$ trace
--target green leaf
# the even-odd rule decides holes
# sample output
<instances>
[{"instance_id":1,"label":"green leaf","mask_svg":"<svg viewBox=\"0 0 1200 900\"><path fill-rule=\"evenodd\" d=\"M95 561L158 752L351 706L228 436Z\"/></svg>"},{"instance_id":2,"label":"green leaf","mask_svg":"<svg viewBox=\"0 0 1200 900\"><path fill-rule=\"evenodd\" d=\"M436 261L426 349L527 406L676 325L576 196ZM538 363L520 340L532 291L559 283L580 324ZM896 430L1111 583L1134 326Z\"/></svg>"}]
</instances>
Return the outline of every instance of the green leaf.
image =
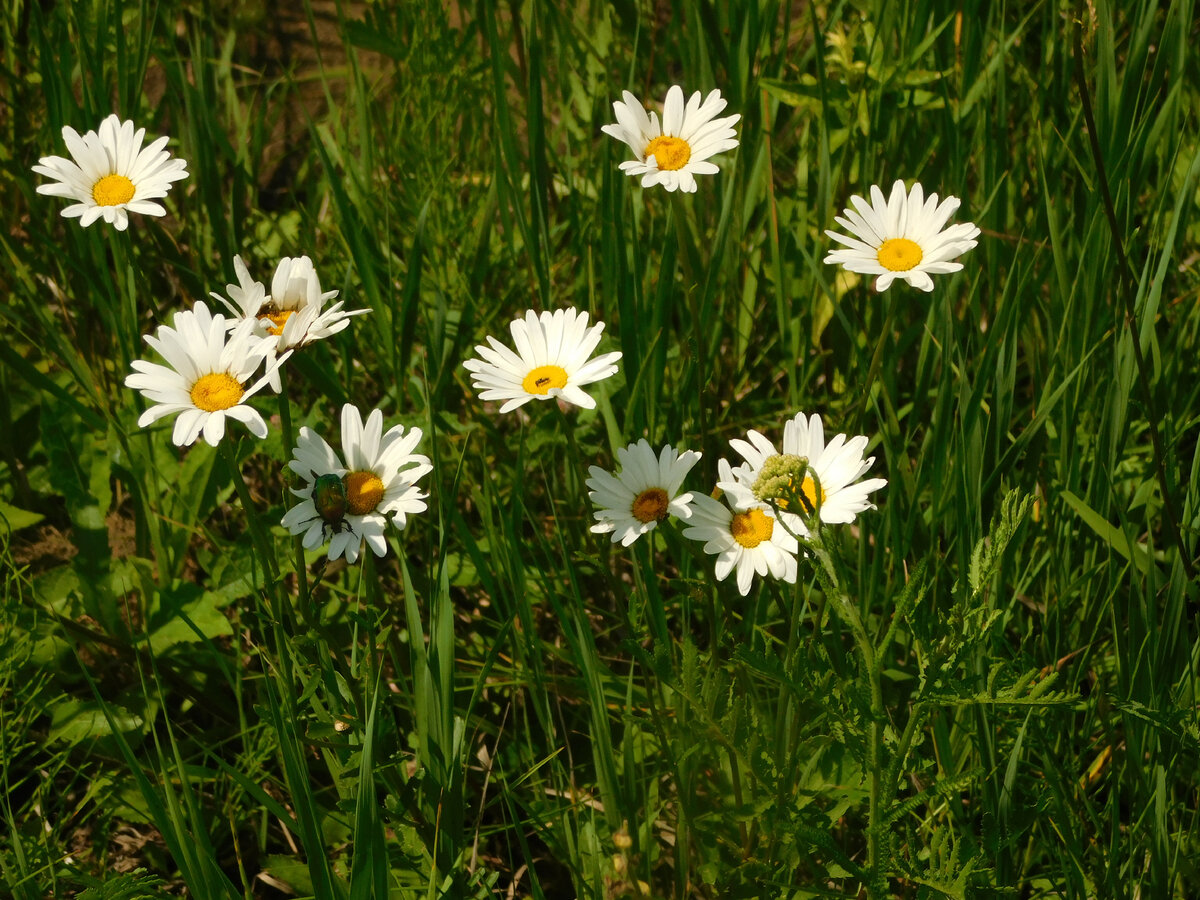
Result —
<instances>
[{"instance_id":1,"label":"green leaf","mask_svg":"<svg viewBox=\"0 0 1200 900\"><path fill-rule=\"evenodd\" d=\"M180 607L173 618L152 632L149 637L150 647L156 656L175 644L195 642L233 634L232 624L221 610L229 601L214 592L205 592L201 597Z\"/></svg>"},{"instance_id":2,"label":"green leaf","mask_svg":"<svg viewBox=\"0 0 1200 900\"><path fill-rule=\"evenodd\" d=\"M1112 524L1071 491L1063 490L1061 495L1065 502L1070 506L1101 540L1128 561L1134 562L1138 569L1144 574L1150 569L1151 554L1144 544L1137 543L1131 544L1124 533L1116 526Z\"/></svg>"},{"instance_id":3,"label":"green leaf","mask_svg":"<svg viewBox=\"0 0 1200 900\"><path fill-rule=\"evenodd\" d=\"M83 702L65 697L52 705L49 738L51 742L62 741L73 744L92 739L106 737L112 734L113 730L98 701ZM114 704L106 704L113 722L121 732L126 733L141 728L144 719L125 708Z\"/></svg>"},{"instance_id":4,"label":"green leaf","mask_svg":"<svg viewBox=\"0 0 1200 900\"><path fill-rule=\"evenodd\" d=\"M33 525L43 520L44 516L38 513L21 509L0 500L0 521L4 522L10 531L15 532Z\"/></svg>"}]
</instances>

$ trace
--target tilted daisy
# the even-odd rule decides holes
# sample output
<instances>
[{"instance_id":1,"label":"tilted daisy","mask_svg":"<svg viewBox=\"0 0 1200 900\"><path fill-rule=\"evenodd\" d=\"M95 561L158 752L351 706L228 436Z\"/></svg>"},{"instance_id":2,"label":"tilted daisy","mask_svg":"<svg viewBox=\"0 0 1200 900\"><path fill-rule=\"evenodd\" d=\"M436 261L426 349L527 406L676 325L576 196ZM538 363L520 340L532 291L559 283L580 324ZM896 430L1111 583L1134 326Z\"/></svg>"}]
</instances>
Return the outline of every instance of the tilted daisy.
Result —
<instances>
[{"instance_id":1,"label":"tilted daisy","mask_svg":"<svg viewBox=\"0 0 1200 900\"><path fill-rule=\"evenodd\" d=\"M598 508L593 515L599 524L590 527L593 533L612 533L611 541L627 547L670 515L683 519L690 518L692 493L678 493L686 475L701 457L700 453L693 451L680 452L669 445L663 447L658 456L645 438L616 451L621 471L615 475L595 466L590 466L587 484L591 500Z\"/></svg>"},{"instance_id":2,"label":"tilted daisy","mask_svg":"<svg viewBox=\"0 0 1200 900\"><path fill-rule=\"evenodd\" d=\"M684 537L705 542L703 551L716 556L715 574L718 581L724 580L735 569L739 593L744 596L749 592L755 574L794 583L797 576L797 562L798 542L750 492L734 481L728 461L722 460L717 463L721 485L728 485L722 502L703 494L696 494L692 500L692 515L683 531Z\"/></svg>"},{"instance_id":3,"label":"tilted daisy","mask_svg":"<svg viewBox=\"0 0 1200 900\"><path fill-rule=\"evenodd\" d=\"M73 159L51 156L41 158L32 170L56 181L36 187L37 193L71 198L77 202L62 211L64 217L80 217L80 224L85 227L101 217L121 231L128 228L128 211L155 216L165 216L166 208L154 201L166 196L172 183L188 176L185 160L173 158L164 148L169 139L164 135L142 149L145 128L135 130L132 120L121 121L114 113L103 120L98 131L89 131L82 136L69 126L63 127L62 136Z\"/></svg>"},{"instance_id":4,"label":"tilted daisy","mask_svg":"<svg viewBox=\"0 0 1200 900\"><path fill-rule=\"evenodd\" d=\"M420 428L407 429L397 424L384 433L382 412L374 409L364 423L356 406L347 403L341 411L341 440L345 463L322 437L307 427L301 428L289 467L306 481L304 486L292 492L303 501L283 515L282 524L293 534L303 534L303 546L310 550L324 542L327 528L330 533L328 559L344 556L350 564L357 560L364 540L377 557L387 555L386 529L389 523L402 530L409 514L425 511L427 495L415 483L433 468L428 457L412 452L424 436Z\"/></svg>"},{"instance_id":5,"label":"tilted daisy","mask_svg":"<svg viewBox=\"0 0 1200 900\"><path fill-rule=\"evenodd\" d=\"M273 338L273 349L278 352L300 348L344 330L353 316L364 314L371 310L345 310L341 301L323 310L325 302L337 296L338 291L322 292L319 278L309 257L284 258L277 264L269 295L264 284L253 279L240 256L234 256L234 267L239 283L225 286L229 300L214 292L211 296L225 305L235 316L232 326L240 319L254 319L260 334Z\"/></svg>"},{"instance_id":6,"label":"tilted daisy","mask_svg":"<svg viewBox=\"0 0 1200 900\"><path fill-rule=\"evenodd\" d=\"M897 180L887 201L878 185L870 187L871 203L856 195L851 197L852 209L844 209L844 217L835 217L836 222L851 233L853 238L830 230L825 234L847 247L831 251L823 262L842 264L848 271L879 276L875 286L878 291L886 290L896 278L901 278L912 286L927 292L934 290L931 274L945 274L961 270L963 265L951 260L976 246L980 230L971 223L961 223L942 229L961 203L958 198L948 197L939 205L937 193L924 200L922 186L917 182L907 194L902 181Z\"/></svg>"},{"instance_id":7,"label":"tilted daisy","mask_svg":"<svg viewBox=\"0 0 1200 900\"><path fill-rule=\"evenodd\" d=\"M805 535L807 530L801 518L817 512L823 524L851 523L858 513L874 507L868 498L870 493L886 485L886 478L872 478L859 481L875 461L874 457L864 458L863 453L868 443L868 437L839 434L826 443L821 418L814 413L810 418L801 412L785 424L781 452L760 432L749 430L746 440L732 439L731 446L745 461L732 470L733 480L751 493L766 508L774 507L787 526L795 533Z\"/></svg>"},{"instance_id":8,"label":"tilted daisy","mask_svg":"<svg viewBox=\"0 0 1200 900\"><path fill-rule=\"evenodd\" d=\"M145 341L167 361L167 366L140 360L132 361L134 372L126 377L125 384L139 391L154 404L139 417L138 424L142 428L168 415L177 415L172 440L176 446L190 446L202 433L206 442L216 447L224 433L226 417L241 421L258 439L267 436L267 426L259 412L245 402L269 381L273 368L247 387L255 371L263 364L269 349L253 331L253 323L245 322L233 331L227 331L225 316L212 314L202 301L196 303L192 310L175 313L172 326L161 325L155 334L145 336ZM289 354L284 354L271 365L277 368Z\"/></svg>"},{"instance_id":9,"label":"tilted daisy","mask_svg":"<svg viewBox=\"0 0 1200 900\"><path fill-rule=\"evenodd\" d=\"M637 160L620 163L620 168L630 176L642 176L642 187L661 184L669 191L696 192L695 174L716 174L720 169L708 158L739 145L733 125L740 119L740 114L714 119L728 104L715 89L702 100L697 90L685 104L683 90L677 85L669 88L664 105L661 123L656 112L647 113L641 102L629 91L623 91L623 100L612 103L618 124L602 126L603 132L627 144L636 155Z\"/></svg>"},{"instance_id":10,"label":"tilted daisy","mask_svg":"<svg viewBox=\"0 0 1200 900\"><path fill-rule=\"evenodd\" d=\"M623 355L618 350L589 359L601 339L603 322L588 326L588 314L570 308L538 314L531 310L521 319L513 320L510 328L516 349L515 353L491 336L486 337L490 346L477 345L476 351L481 359L469 359L462 364L472 375L472 382L483 400L504 400L500 413L506 413L534 399L561 398L577 406L590 409L595 407L595 402L581 387L605 379L618 372L615 363Z\"/></svg>"}]
</instances>

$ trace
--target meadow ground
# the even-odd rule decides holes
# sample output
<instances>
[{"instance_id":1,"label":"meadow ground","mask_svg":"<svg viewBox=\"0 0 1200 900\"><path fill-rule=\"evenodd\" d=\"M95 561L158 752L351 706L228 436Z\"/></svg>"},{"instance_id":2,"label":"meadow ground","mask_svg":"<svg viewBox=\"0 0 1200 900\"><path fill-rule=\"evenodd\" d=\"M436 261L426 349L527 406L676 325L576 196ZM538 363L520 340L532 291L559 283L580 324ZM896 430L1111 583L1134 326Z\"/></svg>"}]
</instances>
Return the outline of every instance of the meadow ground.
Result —
<instances>
[{"instance_id":1,"label":"meadow ground","mask_svg":"<svg viewBox=\"0 0 1200 900\"><path fill-rule=\"evenodd\" d=\"M1200 375L1200 27L1193 2L632 3L246 2L15 2L0 11L0 181L6 201L0 355L0 896L255 897L1200 897L1200 713L1197 706ZM866 435L881 487L851 522L811 528L793 580L757 577L746 596L671 519L626 548L595 532L587 467L615 468L617 451L640 438L704 453L684 487L709 495L733 440L756 428L778 446L786 420L819 412L828 434ZM284 362L282 393L258 392L266 439L232 422L220 442L174 446L171 418L139 429L148 401L124 384L135 359L161 361L141 338L235 280L235 254L267 284L280 258L307 255L346 308L371 311ZM387 555L329 561L278 524L312 479L285 468L301 426L336 441L343 403L422 433L428 509L387 526ZM927 292L827 265L834 219L855 195L899 180L963 202L951 221L979 226L977 244ZM115 112L169 142L190 173L169 191L164 219L132 213L128 230L66 218L32 166ZM524 312L575 307L606 325L597 353L622 352L617 374L587 386L596 408L538 401L501 414L462 365ZM622 174L631 149L602 133L625 89L659 112L670 85L726 97L739 140L687 196ZM332 478L321 502L339 531L349 481Z\"/></svg>"}]
</instances>

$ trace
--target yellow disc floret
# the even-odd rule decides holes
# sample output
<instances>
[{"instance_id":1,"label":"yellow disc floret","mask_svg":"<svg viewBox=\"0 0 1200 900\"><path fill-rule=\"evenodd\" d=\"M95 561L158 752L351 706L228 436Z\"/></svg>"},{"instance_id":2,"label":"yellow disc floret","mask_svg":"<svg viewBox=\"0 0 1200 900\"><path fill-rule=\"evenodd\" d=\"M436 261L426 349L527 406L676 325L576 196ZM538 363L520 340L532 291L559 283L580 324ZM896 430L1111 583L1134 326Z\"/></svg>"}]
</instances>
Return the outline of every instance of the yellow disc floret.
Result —
<instances>
[{"instance_id":1,"label":"yellow disc floret","mask_svg":"<svg viewBox=\"0 0 1200 900\"><path fill-rule=\"evenodd\" d=\"M891 271L908 271L918 265L923 259L923 252L920 246L915 242L905 238L894 238L886 241L880 246L877 253L878 261L882 266Z\"/></svg>"},{"instance_id":2,"label":"yellow disc floret","mask_svg":"<svg viewBox=\"0 0 1200 900\"><path fill-rule=\"evenodd\" d=\"M684 167L690 159L691 149L687 141L677 137L665 136L659 136L650 141L645 150L646 157L654 156L660 170L671 171L678 170Z\"/></svg>"},{"instance_id":3,"label":"yellow disc floret","mask_svg":"<svg viewBox=\"0 0 1200 900\"><path fill-rule=\"evenodd\" d=\"M356 515L364 515L375 510L384 497L384 486L381 480L375 473L368 470L351 471L345 476L347 504L349 512Z\"/></svg>"},{"instance_id":4,"label":"yellow disc floret","mask_svg":"<svg viewBox=\"0 0 1200 900\"><path fill-rule=\"evenodd\" d=\"M295 312L295 310L283 310L258 315L259 320L269 322L269 334L278 336L282 334L285 325L288 320Z\"/></svg>"},{"instance_id":5,"label":"yellow disc floret","mask_svg":"<svg viewBox=\"0 0 1200 900\"><path fill-rule=\"evenodd\" d=\"M822 488L820 491L820 500L818 504L817 488L813 478L810 476L805 476L801 488L801 492L806 502L807 509L814 509L824 504L827 494Z\"/></svg>"},{"instance_id":6,"label":"yellow disc floret","mask_svg":"<svg viewBox=\"0 0 1200 900\"><path fill-rule=\"evenodd\" d=\"M556 365L546 365L537 367L528 373L523 380L522 387L525 392L531 394L545 396L553 389L560 389L567 384L568 376L564 369Z\"/></svg>"},{"instance_id":7,"label":"yellow disc floret","mask_svg":"<svg viewBox=\"0 0 1200 900\"><path fill-rule=\"evenodd\" d=\"M753 549L761 543L770 539L773 533L774 520L765 514L759 509L755 508L745 512L735 514L732 518L730 525L730 532L739 545L748 549Z\"/></svg>"},{"instance_id":8,"label":"yellow disc floret","mask_svg":"<svg viewBox=\"0 0 1200 900\"><path fill-rule=\"evenodd\" d=\"M135 187L132 181L124 175L116 174L110 174L99 179L93 186L92 195L95 202L101 206L112 206L127 203L132 199L135 193Z\"/></svg>"},{"instance_id":9,"label":"yellow disc floret","mask_svg":"<svg viewBox=\"0 0 1200 900\"><path fill-rule=\"evenodd\" d=\"M230 374L223 372L204 374L191 386L190 395L193 403L197 408L207 412L215 412L227 409L238 404L244 393L243 385Z\"/></svg>"},{"instance_id":10,"label":"yellow disc floret","mask_svg":"<svg viewBox=\"0 0 1200 900\"><path fill-rule=\"evenodd\" d=\"M652 487L643 491L636 496L632 504L631 512L635 519L642 523L657 522L664 520L667 516L669 504L669 498L666 491L659 487Z\"/></svg>"}]
</instances>

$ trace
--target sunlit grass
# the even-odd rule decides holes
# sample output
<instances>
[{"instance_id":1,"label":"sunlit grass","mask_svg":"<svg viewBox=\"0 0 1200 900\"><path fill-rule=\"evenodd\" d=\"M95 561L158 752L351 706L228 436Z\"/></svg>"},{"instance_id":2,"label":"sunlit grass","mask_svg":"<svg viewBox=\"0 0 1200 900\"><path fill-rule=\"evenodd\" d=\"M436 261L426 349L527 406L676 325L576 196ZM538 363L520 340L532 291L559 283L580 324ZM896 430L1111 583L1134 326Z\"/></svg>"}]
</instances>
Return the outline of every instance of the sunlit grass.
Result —
<instances>
[{"instance_id":1,"label":"sunlit grass","mask_svg":"<svg viewBox=\"0 0 1200 900\"><path fill-rule=\"evenodd\" d=\"M0 17L1 183L9 200L0 398L4 582L0 652L0 895L225 897L512 896L556 897L891 896L1191 896L1199 891L1196 535L1200 514L1197 225L1197 40L1194 4L958 6L943 4L445 6L432 2L216 10L173 3L10 6ZM821 414L828 434L868 435L878 508L818 534L794 584L759 578L746 598L669 519L627 548L593 532L587 467L616 468L616 451L641 438L703 452L685 487L708 494L732 440L755 428L775 442L798 411ZM256 396L269 437L229 430L219 448L172 445L170 423L139 430L143 401L123 384L132 360L153 356L140 337L234 280L234 255L265 280L282 257L311 256L325 288L366 315L288 360L284 398ZM293 499L289 430L334 435L343 403L423 433L428 508L353 565L301 548L278 523ZM66 220L30 167L113 112L171 140L191 175L171 189L166 220L133 215L127 232ZM834 220L853 196L899 179L963 201L953 220L979 226L978 244L928 293L825 265ZM622 352L617 375L587 387L595 410L536 401L500 416L461 364L523 313L570 307L606 324L601 352ZM671 85L727 98L739 141L686 197L622 174L630 148L601 133L623 92L662 99Z\"/></svg>"}]
</instances>

